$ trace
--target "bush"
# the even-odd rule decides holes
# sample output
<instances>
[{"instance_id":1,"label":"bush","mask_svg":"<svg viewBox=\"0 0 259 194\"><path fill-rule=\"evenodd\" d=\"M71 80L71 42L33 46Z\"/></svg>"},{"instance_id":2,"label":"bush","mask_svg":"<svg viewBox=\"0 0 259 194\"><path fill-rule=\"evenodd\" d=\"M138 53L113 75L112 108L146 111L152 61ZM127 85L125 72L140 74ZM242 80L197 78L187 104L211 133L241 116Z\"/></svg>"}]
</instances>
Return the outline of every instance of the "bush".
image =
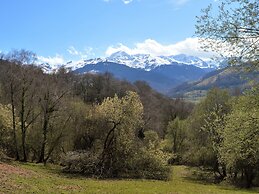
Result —
<instances>
[{"instance_id":1,"label":"bush","mask_svg":"<svg viewBox=\"0 0 259 194\"><path fill-rule=\"evenodd\" d=\"M169 180L170 178L171 172L171 168L167 165L167 161L168 157L162 151L158 150L151 150L141 149L137 157L133 159L133 167L135 168L133 172L136 175L133 177L140 178L150 179L163 180Z\"/></svg>"},{"instance_id":2,"label":"bush","mask_svg":"<svg viewBox=\"0 0 259 194\"><path fill-rule=\"evenodd\" d=\"M5 153L7 152L1 149L0 150L0 162L6 162L11 160L11 158L9 158Z\"/></svg>"},{"instance_id":3,"label":"bush","mask_svg":"<svg viewBox=\"0 0 259 194\"><path fill-rule=\"evenodd\" d=\"M142 148L136 152L132 155L130 154L125 158L121 158L113 165L111 169L101 169L100 162L101 155L95 155L89 151L77 151L69 152L63 157L61 165L64 167L63 170L64 172L73 173L78 173L83 174L90 177L113 178L142 178L147 179L166 180L170 179L171 172L170 167L166 165L167 158L162 151L158 150L149 150Z\"/></svg>"},{"instance_id":4,"label":"bush","mask_svg":"<svg viewBox=\"0 0 259 194\"><path fill-rule=\"evenodd\" d=\"M72 151L67 153L66 154L62 159L61 165L64 167L63 170L65 172L74 173L78 173L90 176L91 175L95 175L97 171L97 156L88 151Z\"/></svg>"}]
</instances>

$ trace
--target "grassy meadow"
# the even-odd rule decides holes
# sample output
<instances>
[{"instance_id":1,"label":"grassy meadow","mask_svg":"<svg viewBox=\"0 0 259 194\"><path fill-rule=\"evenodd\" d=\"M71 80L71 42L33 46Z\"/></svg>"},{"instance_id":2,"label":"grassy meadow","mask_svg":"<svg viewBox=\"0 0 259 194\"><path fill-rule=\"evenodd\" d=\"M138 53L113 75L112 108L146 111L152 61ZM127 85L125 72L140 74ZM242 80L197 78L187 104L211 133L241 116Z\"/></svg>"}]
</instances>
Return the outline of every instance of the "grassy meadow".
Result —
<instances>
[{"instance_id":1,"label":"grassy meadow","mask_svg":"<svg viewBox=\"0 0 259 194\"><path fill-rule=\"evenodd\" d=\"M189 194L226 194L257 193L259 192L259 188L255 188L251 190L238 189L227 185L220 185L198 181L197 179L192 178L192 169L184 166L173 166L172 180L168 181L140 180L103 180L91 179L76 175L70 175L61 173L59 167L55 166L47 166L32 164L12 163L14 164L0 164L0 193L68 193L88 193L92 194L96 193L107 194L145 194Z\"/></svg>"}]
</instances>

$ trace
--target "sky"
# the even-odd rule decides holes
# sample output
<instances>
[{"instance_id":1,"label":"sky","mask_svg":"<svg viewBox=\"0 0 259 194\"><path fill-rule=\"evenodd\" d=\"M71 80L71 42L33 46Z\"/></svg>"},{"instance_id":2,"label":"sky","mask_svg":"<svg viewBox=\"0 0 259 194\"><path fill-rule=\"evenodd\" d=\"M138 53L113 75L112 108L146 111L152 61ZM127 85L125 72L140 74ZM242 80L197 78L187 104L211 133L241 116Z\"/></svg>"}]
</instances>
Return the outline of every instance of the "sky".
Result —
<instances>
[{"instance_id":1,"label":"sky","mask_svg":"<svg viewBox=\"0 0 259 194\"><path fill-rule=\"evenodd\" d=\"M159 56L162 55L173 55L182 53L197 56L205 59L211 56L211 53L206 53L199 49L198 39L195 36L195 30L196 16L201 15L200 9L207 7L210 3L217 4L216 0L1 0L0 13L1 22L0 25L0 51L5 53L13 49L25 49L35 52L39 57L42 62L57 63L62 63L69 60L77 60L108 56L114 52L122 50L130 54L143 53Z\"/></svg>"}]
</instances>

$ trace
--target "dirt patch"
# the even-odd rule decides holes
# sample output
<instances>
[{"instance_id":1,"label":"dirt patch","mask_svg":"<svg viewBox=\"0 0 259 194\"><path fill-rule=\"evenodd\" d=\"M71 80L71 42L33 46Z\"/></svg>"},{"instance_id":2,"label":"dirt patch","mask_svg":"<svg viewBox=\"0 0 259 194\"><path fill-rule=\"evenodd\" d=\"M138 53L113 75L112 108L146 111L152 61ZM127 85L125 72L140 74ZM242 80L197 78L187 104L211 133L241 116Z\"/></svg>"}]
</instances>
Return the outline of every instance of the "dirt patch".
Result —
<instances>
[{"instance_id":1,"label":"dirt patch","mask_svg":"<svg viewBox=\"0 0 259 194\"><path fill-rule=\"evenodd\" d=\"M13 175L27 176L32 176L33 174L33 172L29 170L23 169L22 168L11 165L10 164L0 163L0 175L6 175L6 176ZM3 176L0 176L0 181L1 179L1 177Z\"/></svg>"},{"instance_id":2,"label":"dirt patch","mask_svg":"<svg viewBox=\"0 0 259 194\"><path fill-rule=\"evenodd\" d=\"M5 193L12 193L14 190L21 189L21 186L20 186L16 184L12 181L11 180L11 176L19 176L28 177L33 175L33 172L28 170L22 169L19 167L14 166L9 164L4 163L0 163L0 194Z\"/></svg>"}]
</instances>

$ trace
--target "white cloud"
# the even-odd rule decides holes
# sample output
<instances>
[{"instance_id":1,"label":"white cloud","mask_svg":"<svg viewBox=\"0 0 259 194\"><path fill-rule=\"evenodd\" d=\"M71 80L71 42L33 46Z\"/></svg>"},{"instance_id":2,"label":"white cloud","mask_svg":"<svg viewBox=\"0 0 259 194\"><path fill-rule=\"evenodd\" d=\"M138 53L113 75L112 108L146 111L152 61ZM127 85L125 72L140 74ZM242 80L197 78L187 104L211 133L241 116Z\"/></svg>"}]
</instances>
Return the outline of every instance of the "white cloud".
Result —
<instances>
[{"instance_id":1,"label":"white cloud","mask_svg":"<svg viewBox=\"0 0 259 194\"><path fill-rule=\"evenodd\" d=\"M122 0L124 4L128 4L132 2L134 0Z\"/></svg>"},{"instance_id":2,"label":"white cloud","mask_svg":"<svg viewBox=\"0 0 259 194\"><path fill-rule=\"evenodd\" d=\"M64 58L62 58L64 57L58 54L55 55L57 56L51 57L50 56L48 57L38 56L38 62L39 64L43 63L47 63L51 65L57 65L64 64L65 62Z\"/></svg>"},{"instance_id":3,"label":"white cloud","mask_svg":"<svg viewBox=\"0 0 259 194\"><path fill-rule=\"evenodd\" d=\"M162 44L152 39L148 39L143 42L138 43L137 42L133 48L129 48L129 47L121 43L120 43L116 46L112 46L108 47L105 54L108 56L118 51L124 51L128 53L129 54L150 54L156 56L162 56L160 55L167 56L181 54L185 54L199 57L205 59L211 58L216 54L212 52L207 52L203 51L200 47L200 44L198 38L188 38L184 40L173 44Z\"/></svg>"},{"instance_id":4,"label":"white cloud","mask_svg":"<svg viewBox=\"0 0 259 194\"><path fill-rule=\"evenodd\" d=\"M81 59L85 59L89 57L94 56L93 49L94 48L88 47L86 48L82 51L77 50L74 46L70 46L67 50L69 54L74 56L76 57L80 57Z\"/></svg>"},{"instance_id":5,"label":"white cloud","mask_svg":"<svg viewBox=\"0 0 259 194\"><path fill-rule=\"evenodd\" d=\"M70 53L68 54L75 55L79 55L79 52L72 46L71 46L66 50Z\"/></svg>"}]
</instances>

